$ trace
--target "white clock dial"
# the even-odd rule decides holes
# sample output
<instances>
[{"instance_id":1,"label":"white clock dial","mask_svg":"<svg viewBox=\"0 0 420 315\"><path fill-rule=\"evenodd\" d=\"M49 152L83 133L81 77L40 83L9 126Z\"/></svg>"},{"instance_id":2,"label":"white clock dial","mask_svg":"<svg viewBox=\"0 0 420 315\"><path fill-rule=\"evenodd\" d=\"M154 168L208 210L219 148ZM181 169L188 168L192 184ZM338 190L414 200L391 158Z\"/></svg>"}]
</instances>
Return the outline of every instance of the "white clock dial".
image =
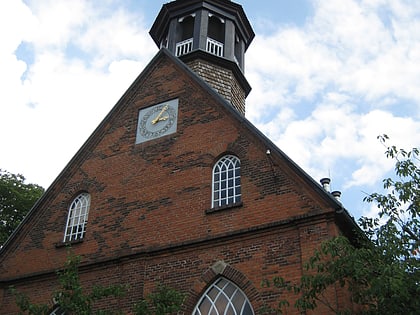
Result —
<instances>
[{"instance_id":1,"label":"white clock dial","mask_svg":"<svg viewBox=\"0 0 420 315\"><path fill-rule=\"evenodd\" d=\"M177 125L178 103L178 99L173 100L162 103L140 110L139 115L138 125L137 132L136 143L141 143L150 140L158 138L165 135L171 134L176 132Z\"/></svg>"}]
</instances>

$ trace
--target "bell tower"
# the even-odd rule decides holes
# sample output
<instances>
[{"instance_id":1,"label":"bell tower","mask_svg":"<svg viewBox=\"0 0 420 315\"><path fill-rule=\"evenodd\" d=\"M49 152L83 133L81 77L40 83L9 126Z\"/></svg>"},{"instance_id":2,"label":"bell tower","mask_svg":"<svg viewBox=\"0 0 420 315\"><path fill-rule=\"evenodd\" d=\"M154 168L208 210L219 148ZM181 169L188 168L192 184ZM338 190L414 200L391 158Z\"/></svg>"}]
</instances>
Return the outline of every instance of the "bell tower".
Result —
<instances>
[{"instance_id":1,"label":"bell tower","mask_svg":"<svg viewBox=\"0 0 420 315\"><path fill-rule=\"evenodd\" d=\"M241 5L235 3L229 0L177 0L163 5L150 31L151 36L159 48L165 47L201 77L238 110L241 114L245 115L245 99L251 90L250 86L244 75L245 53L255 35Z\"/></svg>"}]
</instances>

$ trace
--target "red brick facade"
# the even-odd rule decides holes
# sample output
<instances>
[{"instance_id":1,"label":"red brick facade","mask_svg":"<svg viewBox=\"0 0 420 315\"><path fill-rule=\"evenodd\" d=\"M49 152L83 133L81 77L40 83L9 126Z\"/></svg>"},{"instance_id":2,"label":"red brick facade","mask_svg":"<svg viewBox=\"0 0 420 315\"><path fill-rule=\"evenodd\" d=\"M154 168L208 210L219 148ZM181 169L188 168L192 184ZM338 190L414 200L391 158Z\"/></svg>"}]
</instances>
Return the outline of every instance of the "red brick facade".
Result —
<instances>
[{"instance_id":1,"label":"red brick facade","mask_svg":"<svg viewBox=\"0 0 420 315\"><path fill-rule=\"evenodd\" d=\"M82 257L81 280L86 289L95 284L129 284L128 294L121 299L105 301L100 307L121 310L128 313L133 304L161 282L188 294L183 309L184 314L190 314L205 289L218 277L223 276L235 283L247 296L256 314L264 304L275 305L279 298L289 297L292 303L295 296L262 287L261 280L275 276L283 276L290 280L297 280L302 274L302 264L322 241L352 226L345 211L340 213L341 205L310 178L221 97L166 50L162 49L124 95L38 202L24 222L2 250L0 258L0 314L17 314L15 303L7 288L12 285L22 292L28 293L33 302L48 302L57 284L55 271L61 267L66 259L66 249L62 243L69 205L80 192L88 192L91 196L88 226L83 241L72 245L74 252ZM218 158L227 153L237 156L241 162L242 204L222 209L211 209L212 169ZM179 102L178 125L176 133L140 144L135 144L138 114L140 109L176 98ZM296 310L290 309L289 314L297 314Z\"/></svg>"}]
</instances>

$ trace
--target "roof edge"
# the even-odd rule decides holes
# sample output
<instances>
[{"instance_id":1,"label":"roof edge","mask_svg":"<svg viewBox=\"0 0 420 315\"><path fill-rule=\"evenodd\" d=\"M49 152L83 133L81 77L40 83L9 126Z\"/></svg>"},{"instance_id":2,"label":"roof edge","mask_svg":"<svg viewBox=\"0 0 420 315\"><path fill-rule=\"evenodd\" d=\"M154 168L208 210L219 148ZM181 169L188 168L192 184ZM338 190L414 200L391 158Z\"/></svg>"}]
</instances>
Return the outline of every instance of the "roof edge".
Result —
<instances>
[{"instance_id":1,"label":"roof edge","mask_svg":"<svg viewBox=\"0 0 420 315\"><path fill-rule=\"evenodd\" d=\"M343 207L342 203L335 198L332 194L328 192L315 180L295 162L275 144L257 128L243 115L238 112L229 102L218 93L206 82L179 59L173 55L170 51L163 47L160 51L168 56L175 63L186 71L195 80L210 94L215 98L237 119L261 140L271 152L280 156L285 160L294 171L301 175L305 182L314 187L316 191L330 206L334 208L338 216L348 223L352 225L353 229L361 231L359 226L347 210Z\"/></svg>"},{"instance_id":2,"label":"roof edge","mask_svg":"<svg viewBox=\"0 0 420 315\"><path fill-rule=\"evenodd\" d=\"M165 48L161 48L134 81L96 128L47 189L41 197L34 205L19 225L9 237L0 249L0 262L18 234L25 228L26 224L34 215L37 211L48 199L51 193L58 188L67 178L66 174L78 166L84 155L89 153L88 148L95 145L99 142L98 137L109 121L122 107L135 93L135 87L141 83L153 69L156 65L158 60L164 56L168 57L171 61L184 71L225 108L236 119L258 137L267 148L284 159L294 172L295 171L306 182L315 188L316 192L332 207L336 210L337 214L354 227L360 230L360 228L344 207L317 182L279 148L247 119L241 114L226 100L207 83L184 63Z\"/></svg>"},{"instance_id":3,"label":"roof edge","mask_svg":"<svg viewBox=\"0 0 420 315\"><path fill-rule=\"evenodd\" d=\"M49 196L66 177L66 173L78 163L76 162L83 157L83 153L87 151L90 146L94 145L99 141L94 141L110 119L120 108L132 95L135 88L147 75L154 67L157 60L163 55L171 53L160 50L145 67L113 107L109 113L104 118L87 139L75 154L65 166L59 174L45 191L43 195L39 198L18 226L12 233L0 249L0 262L2 259L2 255L6 252L10 245L14 240L17 234L23 229L26 224L34 215L39 207L48 200Z\"/></svg>"}]
</instances>

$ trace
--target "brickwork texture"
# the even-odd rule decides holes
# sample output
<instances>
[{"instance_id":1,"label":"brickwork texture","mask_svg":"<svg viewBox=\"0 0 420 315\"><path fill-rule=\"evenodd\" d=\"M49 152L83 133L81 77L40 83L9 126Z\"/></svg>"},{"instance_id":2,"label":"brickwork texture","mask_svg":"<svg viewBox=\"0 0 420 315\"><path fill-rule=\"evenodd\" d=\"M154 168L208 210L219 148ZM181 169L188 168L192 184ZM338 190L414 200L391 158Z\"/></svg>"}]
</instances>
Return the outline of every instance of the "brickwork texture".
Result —
<instances>
[{"instance_id":1,"label":"brickwork texture","mask_svg":"<svg viewBox=\"0 0 420 315\"><path fill-rule=\"evenodd\" d=\"M0 313L5 315L18 313L13 298L7 289L10 285L29 295L33 302L48 302L58 285L55 273L65 263L67 251L62 242L69 205L80 192L88 192L92 197L86 234L82 242L72 245L73 252L82 258L80 273L83 286L87 291L94 285L127 284L129 289L126 296L116 300L106 300L97 306L104 309L118 309L128 314L133 304L161 283L171 286L187 294L182 314L190 314L203 292L220 276L224 276L239 286L246 294L256 313L264 304L275 305L280 298L288 298L292 305L296 295L260 286L262 281L280 275L294 282L302 275L302 264L322 241L340 232L335 223L333 206L297 172L283 156L276 154L266 155L267 142L261 141L261 136L247 126L208 88L165 53L161 51L128 90L51 186L0 256ZM242 204L211 212L212 169L215 162L225 154L233 154L239 157L241 164ZM178 126L176 133L140 144L135 144L138 110L175 98L179 100ZM220 86L220 93L234 94ZM338 294L331 291L331 298L336 300ZM298 314L292 307L287 314Z\"/></svg>"}]
</instances>

